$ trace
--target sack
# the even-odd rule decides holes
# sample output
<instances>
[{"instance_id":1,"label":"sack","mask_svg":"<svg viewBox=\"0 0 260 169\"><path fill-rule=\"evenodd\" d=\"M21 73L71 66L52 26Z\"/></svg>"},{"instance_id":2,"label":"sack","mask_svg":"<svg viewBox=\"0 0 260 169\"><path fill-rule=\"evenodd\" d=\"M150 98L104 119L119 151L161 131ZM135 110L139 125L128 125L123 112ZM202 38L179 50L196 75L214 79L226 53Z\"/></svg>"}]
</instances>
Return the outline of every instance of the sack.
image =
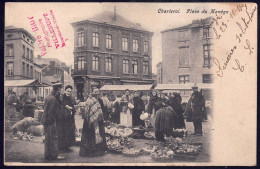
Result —
<instances>
[{"instance_id":1,"label":"sack","mask_svg":"<svg viewBox=\"0 0 260 169\"><path fill-rule=\"evenodd\" d=\"M44 129L43 125L40 125L36 126L32 126L27 129L26 130L27 133L30 134L34 135L35 136L43 136L44 130Z\"/></svg>"},{"instance_id":2,"label":"sack","mask_svg":"<svg viewBox=\"0 0 260 169\"><path fill-rule=\"evenodd\" d=\"M31 117L27 117L23 119L14 124L11 129L13 132L17 132L19 131L23 132L28 128L31 126L35 125L39 125L40 123L33 118Z\"/></svg>"}]
</instances>

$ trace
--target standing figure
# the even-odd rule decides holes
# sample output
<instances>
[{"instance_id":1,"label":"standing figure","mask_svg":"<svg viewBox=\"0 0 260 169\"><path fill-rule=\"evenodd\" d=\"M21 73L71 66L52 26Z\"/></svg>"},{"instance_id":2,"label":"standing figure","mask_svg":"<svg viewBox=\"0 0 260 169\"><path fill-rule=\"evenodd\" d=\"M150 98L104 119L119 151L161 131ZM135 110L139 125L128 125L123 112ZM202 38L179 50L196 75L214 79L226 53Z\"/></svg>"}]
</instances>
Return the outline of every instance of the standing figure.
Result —
<instances>
[{"instance_id":1,"label":"standing figure","mask_svg":"<svg viewBox=\"0 0 260 169\"><path fill-rule=\"evenodd\" d=\"M44 127L45 143L44 141L45 147L44 151L45 159L48 159L46 160L64 159L64 157L59 155L58 152L58 141L57 130L57 126L58 114L59 116L61 109L62 111L62 104L60 98L60 93L62 85L62 83L55 83L57 84L53 84L53 90L51 94L46 97L44 105L44 113L42 119L42 123Z\"/></svg>"},{"instance_id":2,"label":"standing figure","mask_svg":"<svg viewBox=\"0 0 260 169\"><path fill-rule=\"evenodd\" d=\"M104 123L103 114L99 100L98 102L99 90L96 88L94 88L92 94L93 95L89 97L85 103L85 109L83 112L83 116L84 120L82 133L80 149L79 154L81 156L91 156L89 157L104 155L107 147L106 143Z\"/></svg>"},{"instance_id":3,"label":"standing figure","mask_svg":"<svg viewBox=\"0 0 260 169\"><path fill-rule=\"evenodd\" d=\"M113 104L112 119L111 117L113 123L119 124L120 122L120 109L121 111L120 106L121 94L118 94Z\"/></svg>"},{"instance_id":4,"label":"standing figure","mask_svg":"<svg viewBox=\"0 0 260 169\"><path fill-rule=\"evenodd\" d=\"M144 127L145 127L145 123L144 121L140 119L140 116L143 112L144 114L145 108L144 102L139 96L139 95L138 91L134 91L134 98L133 96L134 107L132 111L133 112L132 114L133 126L140 126L140 125Z\"/></svg>"},{"instance_id":5,"label":"standing figure","mask_svg":"<svg viewBox=\"0 0 260 169\"><path fill-rule=\"evenodd\" d=\"M76 110L74 106L76 104L74 98L72 98L72 91L73 87L71 85L67 85L65 88L65 91L63 95L62 96L62 111L60 112L58 124L58 146L60 151L66 151L64 152L72 151L68 148L71 146L75 143L75 131L76 129L75 124L75 120L74 116L76 112Z\"/></svg>"},{"instance_id":6,"label":"standing figure","mask_svg":"<svg viewBox=\"0 0 260 169\"><path fill-rule=\"evenodd\" d=\"M131 108L134 108L130 106L132 105L133 107L133 101L131 95L130 97L130 93L129 89L126 89L125 91L125 95L122 96L120 107L122 108L120 115L120 124L127 126L132 126L132 112Z\"/></svg>"},{"instance_id":7,"label":"standing figure","mask_svg":"<svg viewBox=\"0 0 260 169\"><path fill-rule=\"evenodd\" d=\"M109 111L108 111L110 107L110 101L107 96L107 94L108 93L104 92L102 97L101 97L103 104L104 108L103 106L103 110L104 120L107 121L109 120Z\"/></svg>"},{"instance_id":8,"label":"standing figure","mask_svg":"<svg viewBox=\"0 0 260 169\"><path fill-rule=\"evenodd\" d=\"M193 135L203 136L202 135L202 129L203 113L205 106L205 102L204 97L199 91L198 93L198 88L197 86L193 86L192 88L193 92L189 100L185 110L185 116L187 116L187 121L189 122L193 122L194 126L194 131Z\"/></svg>"},{"instance_id":9,"label":"standing figure","mask_svg":"<svg viewBox=\"0 0 260 169\"><path fill-rule=\"evenodd\" d=\"M181 104L182 98L179 93L173 93L173 97L174 96L172 100L171 105L170 105L177 114L178 116L178 121L175 127L175 128L179 129L186 128L183 115L184 111L182 106Z\"/></svg>"}]
</instances>

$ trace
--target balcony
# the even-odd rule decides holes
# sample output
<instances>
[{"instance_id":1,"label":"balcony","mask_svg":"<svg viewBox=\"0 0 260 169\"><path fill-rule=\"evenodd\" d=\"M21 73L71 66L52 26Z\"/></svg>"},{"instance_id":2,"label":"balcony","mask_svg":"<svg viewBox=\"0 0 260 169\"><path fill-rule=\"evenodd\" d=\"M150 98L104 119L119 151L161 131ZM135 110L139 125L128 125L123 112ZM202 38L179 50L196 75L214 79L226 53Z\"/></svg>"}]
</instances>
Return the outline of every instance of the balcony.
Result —
<instances>
[{"instance_id":1,"label":"balcony","mask_svg":"<svg viewBox=\"0 0 260 169\"><path fill-rule=\"evenodd\" d=\"M87 50L87 46L79 46L81 47L76 47L74 48L74 52L84 51Z\"/></svg>"}]
</instances>

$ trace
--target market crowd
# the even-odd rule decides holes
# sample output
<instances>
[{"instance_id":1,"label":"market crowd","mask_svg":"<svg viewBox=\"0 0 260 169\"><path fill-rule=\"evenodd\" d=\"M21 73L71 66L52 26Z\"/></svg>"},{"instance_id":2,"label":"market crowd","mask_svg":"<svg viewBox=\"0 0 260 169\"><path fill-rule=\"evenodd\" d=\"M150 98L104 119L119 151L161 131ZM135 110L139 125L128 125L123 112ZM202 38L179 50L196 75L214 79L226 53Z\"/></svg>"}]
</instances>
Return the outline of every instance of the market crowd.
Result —
<instances>
[{"instance_id":1,"label":"market crowd","mask_svg":"<svg viewBox=\"0 0 260 169\"><path fill-rule=\"evenodd\" d=\"M156 140L161 141L165 141L165 137L171 136L173 129L185 129L185 117L187 122L193 122L194 126L194 135L202 136L202 123L205 113L205 101L203 96L196 86L192 87L193 92L186 106L182 106L182 98L179 93L171 93L167 95L164 93L153 90L147 100L142 92L136 91L125 90L123 94L118 94L114 101L109 100L107 93L100 93L99 89L93 88L91 93L83 102L75 101L72 95L73 86L67 85L62 95L61 93L62 83L55 83L51 94L47 96L44 102L44 112L40 122L44 125L45 145L44 151L45 159L49 160L64 159L59 153L64 152L73 151L69 148L75 143L75 131L76 131L74 114L79 110L84 120L82 131L79 156L97 156L105 154L107 149L105 133L106 122L118 124L128 127L136 126L149 127L154 128ZM19 99L14 92L10 92L7 99L7 105L10 112L10 118L14 118L15 111L22 111L23 116L33 117L36 104L34 99L29 99L27 92Z\"/></svg>"}]
</instances>

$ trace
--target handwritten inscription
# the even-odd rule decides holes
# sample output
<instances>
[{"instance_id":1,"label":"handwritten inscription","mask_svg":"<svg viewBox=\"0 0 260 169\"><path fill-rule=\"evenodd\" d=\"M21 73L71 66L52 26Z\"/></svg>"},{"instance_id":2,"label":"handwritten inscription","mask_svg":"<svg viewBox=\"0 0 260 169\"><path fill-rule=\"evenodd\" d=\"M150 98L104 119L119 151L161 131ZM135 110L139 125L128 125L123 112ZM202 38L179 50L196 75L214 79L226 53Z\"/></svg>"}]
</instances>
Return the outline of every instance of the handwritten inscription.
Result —
<instances>
[{"instance_id":1,"label":"handwritten inscription","mask_svg":"<svg viewBox=\"0 0 260 169\"><path fill-rule=\"evenodd\" d=\"M225 34L226 30L230 27L229 25L233 22L235 23L237 32L234 37L235 38L230 38L235 39L234 44L235 44L231 49L226 52L227 56L225 60L223 58L224 63L221 63L221 59L220 61L219 58L213 57L213 62L217 68L216 72L217 76L222 77L223 77L224 73L224 71L227 67L232 59L235 64L231 64L232 69L235 70L239 70L240 72L244 72L245 66L245 64L241 64L239 58L231 59L234 55L235 51L239 46L239 44L243 43L244 45L244 50L247 50L249 55L253 54L254 50L248 38L245 38L251 23L253 22L253 19L257 8L255 6L253 9L249 9L249 6L246 4L240 4L236 6L236 8L231 10L229 17L223 17L223 15L217 16L212 19L211 26L213 26L213 32L217 40L220 40ZM239 12L242 16L238 17Z\"/></svg>"}]
</instances>

